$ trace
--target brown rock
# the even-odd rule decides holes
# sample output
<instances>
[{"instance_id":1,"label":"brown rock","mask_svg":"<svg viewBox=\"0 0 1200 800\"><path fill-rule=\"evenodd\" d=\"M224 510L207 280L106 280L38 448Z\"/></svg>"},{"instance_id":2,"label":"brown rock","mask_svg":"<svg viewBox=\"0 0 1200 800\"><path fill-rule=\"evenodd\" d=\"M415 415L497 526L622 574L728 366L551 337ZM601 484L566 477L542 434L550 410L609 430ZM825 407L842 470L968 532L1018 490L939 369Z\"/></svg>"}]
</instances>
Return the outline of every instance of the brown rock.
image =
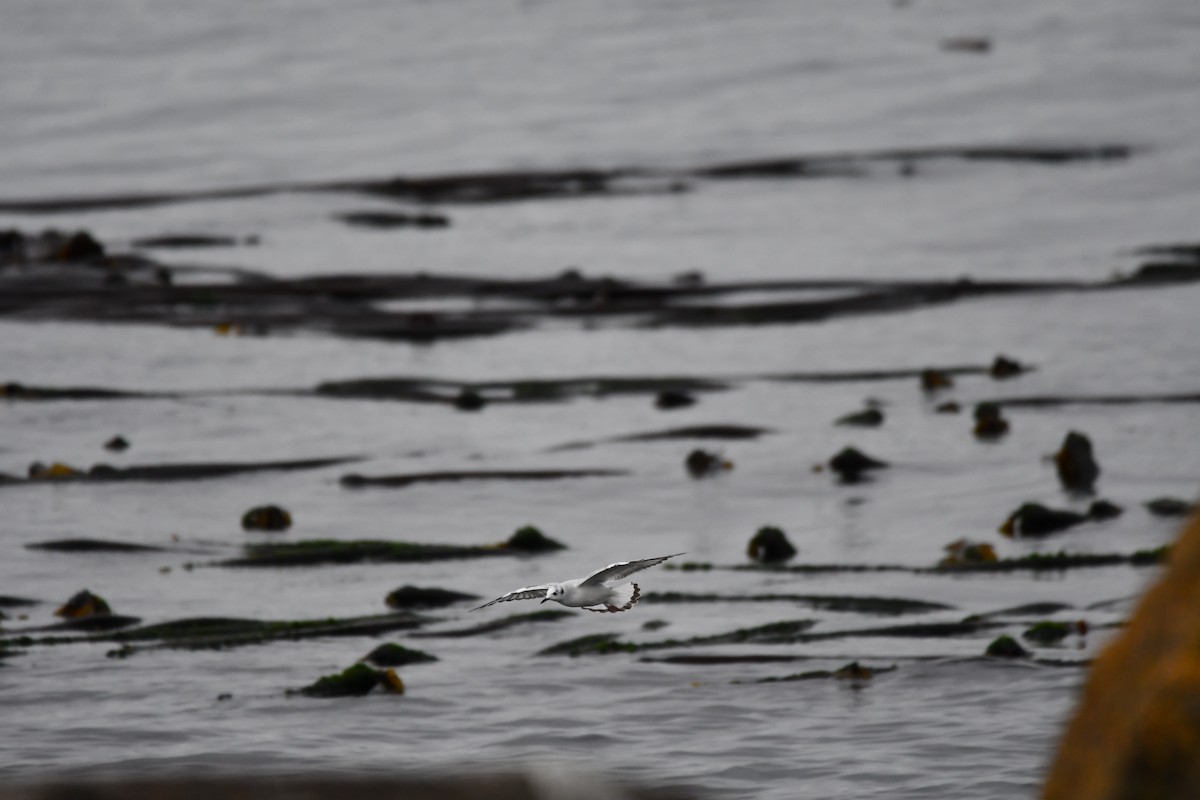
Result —
<instances>
[{"instance_id":1,"label":"brown rock","mask_svg":"<svg viewBox=\"0 0 1200 800\"><path fill-rule=\"evenodd\" d=\"M1172 550L1168 571L1141 601L1130 622L1095 662L1075 718L1070 722L1044 789L1044 800L1156 800L1200 797L1200 565L1200 517L1195 517Z\"/></svg>"}]
</instances>

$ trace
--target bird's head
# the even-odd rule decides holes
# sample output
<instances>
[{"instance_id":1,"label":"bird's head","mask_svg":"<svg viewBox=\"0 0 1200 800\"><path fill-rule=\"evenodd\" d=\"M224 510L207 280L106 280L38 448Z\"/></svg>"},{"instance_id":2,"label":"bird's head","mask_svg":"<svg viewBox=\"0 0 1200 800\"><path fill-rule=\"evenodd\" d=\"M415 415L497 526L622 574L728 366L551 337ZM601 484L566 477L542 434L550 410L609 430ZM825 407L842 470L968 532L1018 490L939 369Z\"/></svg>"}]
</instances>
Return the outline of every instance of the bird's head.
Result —
<instances>
[{"instance_id":1,"label":"bird's head","mask_svg":"<svg viewBox=\"0 0 1200 800\"><path fill-rule=\"evenodd\" d=\"M551 600L560 601L565 593L564 587L560 584L553 584L547 589L545 597L541 601L541 603Z\"/></svg>"}]
</instances>

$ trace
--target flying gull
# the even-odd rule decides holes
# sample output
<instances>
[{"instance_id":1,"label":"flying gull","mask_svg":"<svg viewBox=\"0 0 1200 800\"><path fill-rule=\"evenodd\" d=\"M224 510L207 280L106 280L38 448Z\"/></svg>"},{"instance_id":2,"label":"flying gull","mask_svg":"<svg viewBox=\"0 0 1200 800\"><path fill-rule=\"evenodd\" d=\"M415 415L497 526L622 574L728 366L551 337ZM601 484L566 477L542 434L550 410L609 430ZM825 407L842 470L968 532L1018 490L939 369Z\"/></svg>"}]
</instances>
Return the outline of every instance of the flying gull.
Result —
<instances>
[{"instance_id":1,"label":"flying gull","mask_svg":"<svg viewBox=\"0 0 1200 800\"><path fill-rule=\"evenodd\" d=\"M640 589L636 583L629 583L625 580L633 574L683 554L679 553L666 556L615 563L594 572L584 578L517 589L472 610L478 610L502 602L526 599L540 599L542 603L552 600L568 607L576 607L600 613L615 613L631 609L640 600Z\"/></svg>"}]
</instances>

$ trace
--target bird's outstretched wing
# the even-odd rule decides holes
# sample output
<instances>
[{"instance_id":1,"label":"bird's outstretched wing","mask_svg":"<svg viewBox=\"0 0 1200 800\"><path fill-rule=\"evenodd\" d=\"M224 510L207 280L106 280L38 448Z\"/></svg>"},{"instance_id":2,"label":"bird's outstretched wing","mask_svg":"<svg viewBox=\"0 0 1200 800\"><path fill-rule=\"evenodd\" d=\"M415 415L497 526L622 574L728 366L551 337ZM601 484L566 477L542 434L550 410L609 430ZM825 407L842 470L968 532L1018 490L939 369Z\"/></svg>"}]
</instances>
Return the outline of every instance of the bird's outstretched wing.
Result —
<instances>
[{"instance_id":1,"label":"bird's outstretched wing","mask_svg":"<svg viewBox=\"0 0 1200 800\"><path fill-rule=\"evenodd\" d=\"M678 553L667 556L614 563L589 575L581 581L580 586L593 586L624 579L637 572L659 564L670 558L685 554Z\"/></svg>"},{"instance_id":2,"label":"bird's outstretched wing","mask_svg":"<svg viewBox=\"0 0 1200 800\"><path fill-rule=\"evenodd\" d=\"M518 600L544 598L550 585L546 584L537 586L520 588L475 608L471 609L471 611L482 609L497 603Z\"/></svg>"}]
</instances>

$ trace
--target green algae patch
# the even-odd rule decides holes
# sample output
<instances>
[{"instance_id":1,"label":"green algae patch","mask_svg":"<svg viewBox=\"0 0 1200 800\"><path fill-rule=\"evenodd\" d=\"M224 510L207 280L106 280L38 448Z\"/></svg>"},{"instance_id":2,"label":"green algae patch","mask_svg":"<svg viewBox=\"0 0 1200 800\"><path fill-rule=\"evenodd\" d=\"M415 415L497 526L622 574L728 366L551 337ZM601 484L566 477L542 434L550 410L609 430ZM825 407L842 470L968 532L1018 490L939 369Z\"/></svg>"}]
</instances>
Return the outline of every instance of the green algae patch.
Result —
<instances>
[{"instance_id":1,"label":"green algae patch","mask_svg":"<svg viewBox=\"0 0 1200 800\"><path fill-rule=\"evenodd\" d=\"M952 606L939 603L898 598L860 596L785 594L731 595L705 594L674 592L653 592L643 594L643 602L660 603L758 602L789 602L804 605L819 610L868 614L883 616L895 616L945 610L952 610Z\"/></svg>"},{"instance_id":2,"label":"green algae patch","mask_svg":"<svg viewBox=\"0 0 1200 800\"><path fill-rule=\"evenodd\" d=\"M518 625L532 623L558 621L565 618L576 616L571 612L555 609L548 609L527 613L513 615L496 620L469 627L442 631L424 631L411 634L415 638L464 638L496 632Z\"/></svg>"},{"instance_id":3,"label":"green algae patch","mask_svg":"<svg viewBox=\"0 0 1200 800\"><path fill-rule=\"evenodd\" d=\"M338 673L322 677L312 684L298 690L289 690L288 694L300 694L308 697L321 698L352 697L363 696L369 693L384 680L383 673L360 663Z\"/></svg>"},{"instance_id":4,"label":"green algae patch","mask_svg":"<svg viewBox=\"0 0 1200 800\"><path fill-rule=\"evenodd\" d=\"M1073 626L1066 623L1054 621L1042 621L1032 626L1022 633L1022 638L1042 645L1055 644L1063 640L1071 633Z\"/></svg>"},{"instance_id":5,"label":"green algae patch","mask_svg":"<svg viewBox=\"0 0 1200 800\"><path fill-rule=\"evenodd\" d=\"M527 525L516 530L510 538L503 545L506 549L524 553L540 553L566 549L565 545L544 535L541 530L531 525Z\"/></svg>"},{"instance_id":6,"label":"green algae patch","mask_svg":"<svg viewBox=\"0 0 1200 800\"><path fill-rule=\"evenodd\" d=\"M282 567L373 562L425 562L441 560L484 557L504 554L504 550L493 547L424 544L384 540L350 540L316 539L296 542L251 544L245 546L243 557L217 562L217 566L236 567Z\"/></svg>"},{"instance_id":7,"label":"green algae patch","mask_svg":"<svg viewBox=\"0 0 1200 800\"><path fill-rule=\"evenodd\" d=\"M418 650L407 648L396 643L385 643L375 648L361 660L379 667L392 667L405 666L410 664L434 662L439 661L436 657Z\"/></svg>"}]
</instances>

